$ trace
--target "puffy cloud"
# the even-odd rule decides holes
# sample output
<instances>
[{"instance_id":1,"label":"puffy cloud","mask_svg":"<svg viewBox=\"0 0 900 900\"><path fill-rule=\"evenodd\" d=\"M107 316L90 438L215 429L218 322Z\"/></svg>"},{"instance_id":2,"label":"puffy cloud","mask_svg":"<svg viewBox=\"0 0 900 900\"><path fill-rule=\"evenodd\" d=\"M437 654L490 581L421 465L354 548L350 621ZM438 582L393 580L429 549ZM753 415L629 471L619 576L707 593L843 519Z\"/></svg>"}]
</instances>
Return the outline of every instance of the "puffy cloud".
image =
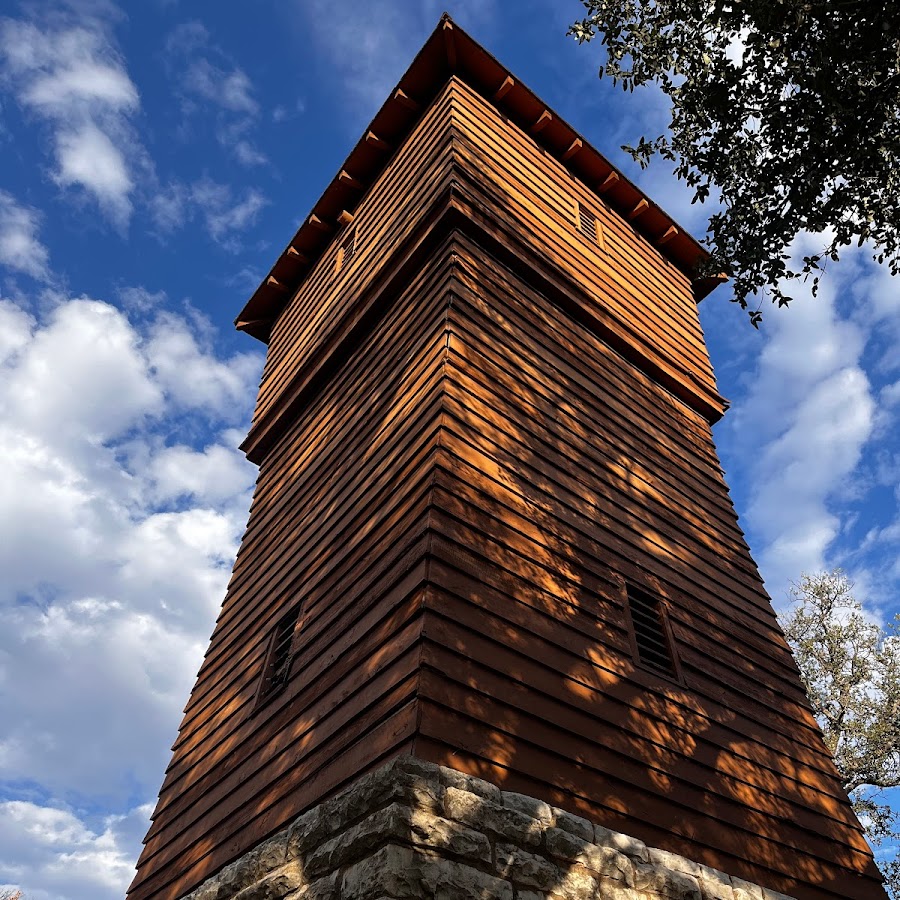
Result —
<instances>
[{"instance_id":1,"label":"puffy cloud","mask_svg":"<svg viewBox=\"0 0 900 900\"><path fill-rule=\"evenodd\" d=\"M20 206L9 192L0 190L0 265L45 281L48 276L47 266L49 254L46 247L38 240L39 216L36 210Z\"/></svg>"},{"instance_id":2,"label":"puffy cloud","mask_svg":"<svg viewBox=\"0 0 900 900\"><path fill-rule=\"evenodd\" d=\"M26 801L11 801L0 804L0 869L10 873L7 877L21 884L28 883L28 900L60 900L65 897L78 896L112 899L121 896L123 884L127 885L133 872L132 854L134 823L146 821L151 808L143 806L127 815L108 817L93 830L71 810L42 806Z\"/></svg>"},{"instance_id":3,"label":"puffy cloud","mask_svg":"<svg viewBox=\"0 0 900 900\"><path fill-rule=\"evenodd\" d=\"M140 327L112 305L87 298L57 298L57 304L38 319L7 300L0 304L0 439L6 449L0 503L0 722L0 878L19 885L33 899L120 897L131 877L148 811L134 806L155 796L174 728L205 648L244 525L255 471L235 448L240 436L229 424L249 415L261 362L257 355L216 356L206 325L161 312Z\"/></svg>"},{"instance_id":4,"label":"puffy cloud","mask_svg":"<svg viewBox=\"0 0 900 900\"><path fill-rule=\"evenodd\" d=\"M864 353L872 334L846 304L856 272L854 267L831 270L817 297L798 296L788 311L771 311L764 322L766 339L754 369L743 380L745 392L738 396L725 424L731 460L747 487L745 522L760 567L777 606L785 597L788 584L805 571L817 571L832 564L835 542L848 522L835 512L838 502L846 500L875 427L877 405Z\"/></svg>"},{"instance_id":5,"label":"puffy cloud","mask_svg":"<svg viewBox=\"0 0 900 900\"><path fill-rule=\"evenodd\" d=\"M123 229L131 216L134 181L131 171L136 165L145 165L143 152L128 119L139 107L139 94L109 33L108 20L85 13L72 22L58 16L49 26L25 20L5 19L0 24L0 71L13 90L21 106L46 122L52 131L56 162L53 178L61 187L78 187L90 194L113 223Z\"/></svg>"},{"instance_id":6,"label":"puffy cloud","mask_svg":"<svg viewBox=\"0 0 900 900\"><path fill-rule=\"evenodd\" d=\"M101 206L116 222L126 222L131 214L131 203L129 199L133 186L124 154L106 134L91 122L79 128L62 131L57 137L57 155L59 167L54 179L62 186L80 185L94 194Z\"/></svg>"}]
</instances>

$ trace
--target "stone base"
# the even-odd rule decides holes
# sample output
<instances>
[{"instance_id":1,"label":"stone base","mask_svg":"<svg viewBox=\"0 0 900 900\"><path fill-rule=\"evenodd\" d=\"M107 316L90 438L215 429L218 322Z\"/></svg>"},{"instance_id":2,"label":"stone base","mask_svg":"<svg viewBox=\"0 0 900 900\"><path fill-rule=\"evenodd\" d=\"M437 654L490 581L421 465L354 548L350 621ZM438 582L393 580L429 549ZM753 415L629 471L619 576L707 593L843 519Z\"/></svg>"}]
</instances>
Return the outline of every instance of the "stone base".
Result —
<instances>
[{"instance_id":1,"label":"stone base","mask_svg":"<svg viewBox=\"0 0 900 900\"><path fill-rule=\"evenodd\" d=\"M308 811L293 823L207 880L182 900L425 900L489 900L597 900L657 900L791 900L780 894L664 851L650 848L637 839L610 830L528 796L503 791L488 782L407 756L364 776L339 795Z\"/></svg>"}]
</instances>

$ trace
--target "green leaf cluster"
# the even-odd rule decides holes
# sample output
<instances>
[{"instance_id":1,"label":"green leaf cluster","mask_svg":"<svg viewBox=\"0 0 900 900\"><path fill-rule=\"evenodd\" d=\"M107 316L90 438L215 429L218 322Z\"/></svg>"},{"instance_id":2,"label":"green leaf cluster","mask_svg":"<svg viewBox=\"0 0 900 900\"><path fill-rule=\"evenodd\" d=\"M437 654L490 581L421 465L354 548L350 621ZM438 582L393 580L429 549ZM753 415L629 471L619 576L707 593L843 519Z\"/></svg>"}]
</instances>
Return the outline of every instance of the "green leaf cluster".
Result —
<instances>
[{"instance_id":1,"label":"green leaf cluster","mask_svg":"<svg viewBox=\"0 0 900 900\"><path fill-rule=\"evenodd\" d=\"M893 275L900 271L900 5L893 0L582 0L588 14L569 29L579 43L598 38L608 53L601 73L628 90L655 82L672 101L669 133L624 148L644 167L655 153L674 163L675 173L693 189L695 203L714 198L720 209L710 217L706 242L713 255L701 274L727 273L733 281L734 298L758 326L764 296L783 307L792 300L788 290L792 279L811 279L814 294L823 270L848 244L869 245L875 259L888 264ZM821 237L822 250L805 257L800 265L791 261L791 242L804 231Z\"/></svg>"}]
</instances>

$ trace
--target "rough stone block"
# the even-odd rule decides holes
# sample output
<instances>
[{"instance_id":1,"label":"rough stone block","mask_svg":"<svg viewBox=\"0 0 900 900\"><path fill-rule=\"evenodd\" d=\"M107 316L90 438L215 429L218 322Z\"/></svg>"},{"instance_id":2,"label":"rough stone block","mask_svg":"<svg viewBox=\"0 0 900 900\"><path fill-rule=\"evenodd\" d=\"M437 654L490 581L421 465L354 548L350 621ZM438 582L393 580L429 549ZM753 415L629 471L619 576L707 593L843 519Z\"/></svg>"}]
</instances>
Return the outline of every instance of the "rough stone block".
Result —
<instances>
[{"instance_id":1,"label":"rough stone block","mask_svg":"<svg viewBox=\"0 0 900 900\"><path fill-rule=\"evenodd\" d=\"M420 874L421 862L421 852L408 847L387 845L371 856L352 865L344 871L339 892L342 900L367 900L378 897L411 898L421 895L422 889Z\"/></svg>"},{"instance_id":2,"label":"rough stone block","mask_svg":"<svg viewBox=\"0 0 900 900\"><path fill-rule=\"evenodd\" d=\"M598 896L598 881L580 866L576 865L564 873L559 883L547 896L553 900L595 900Z\"/></svg>"},{"instance_id":3,"label":"rough stone block","mask_svg":"<svg viewBox=\"0 0 900 900\"><path fill-rule=\"evenodd\" d=\"M560 882L562 875L558 867L543 857L524 850L517 846L509 844L497 844L496 849L496 871L498 875L511 881L515 884L547 891L553 890Z\"/></svg>"},{"instance_id":4,"label":"rough stone block","mask_svg":"<svg viewBox=\"0 0 900 900\"><path fill-rule=\"evenodd\" d=\"M593 842L594 838L594 831L593 824L586 819L563 810L554 807L552 810L552 823L558 828L571 833L587 841Z\"/></svg>"},{"instance_id":5,"label":"rough stone block","mask_svg":"<svg viewBox=\"0 0 900 900\"><path fill-rule=\"evenodd\" d=\"M508 809L480 796L448 786L444 797L445 813L447 818L467 824L480 831L527 846L539 846L541 839L541 827L539 822L512 809Z\"/></svg>"},{"instance_id":6,"label":"rough stone block","mask_svg":"<svg viewBox=\"0 0 900 900\"><path fill-rule=\"evenodd\" d=\"M654 848L649 849L650 861L653 865L661 866L699 878L700 874L700 867L697 863L679 855L671 852Z\"/></svg>"},{"instance_id":7,"label":"rough stone block","mask_svg":"<svg viewBox=\"0 0 900 900\"><path fill-rule=\"evenodd\" d=\"M255 881L256 874L248 867L246 859L242 857L226 866L213 878L212 891L209 900L227 900Z\"/></svg>"},{"instance_id":8,"label":"rough stone block","mask_svg":"<svg viewBox=\"0 0 900 900\"><path fill-rule=\"evenodd\" d=\"M658 900L652 895L639 892L620 881L600 877L598 881L596 900Z\"/></svg>"},{"instance_id":9,"label":"rough stone block","mask_svg":"<svg viewBox=\"0 0 900 900\"><path fill-rule=\"evenodd\" d=\"M639 890L651 891L673 900L701 900L702 896L698 880L691 875L660 865L637 863L634 865L635 877L635 887Z\"/></svg>"},{"instance_id":10,"label":"rough stone block","mask_svg":"<svg viewBox=\"0 0 900 900\"><path fill-rule=\"evenodd\" d=\"M731 878L725 873L707 866L700 865L700 883L704 896L718 900L735 900Z\"/></svg>"},{"instance_id":11,"label":"rough stone block","mask_svg":"<svg viewBox=\"0 0 900 900\"><path fill-rule=\"evenodd\" d=\"M535 819L539 820L544 824L551 824L553 820L552 813L552 808L549 804L532 797L518 793L503 791L502 796L502 805Z\"/></svg>"},{"instance_id":12,"label":"rough stone block","mask_svg":"<svg viewBox=\"0 0 900 900\"><path fill-rule=\"evenodd\" d=\"M432 860L426 865L423 875L423 881L426 891L425 897L432 897L436 900L513 900L513 890L510 883L463 864L441 860Z\"/></svg>"},{"instance_id":13,"label":"rough stone block","mask_svg":"<svg viewBox=\"0 0 900 900\"><path fill-rule=\"evenodd\" d=\"M450 787L471 793L498 804L502 804L502 791L496 786L479 778L458 771L453 769L441 766L439 772L440 781L446 788Z\"/></svg>"},{"instance_id":14,"label":"rough stone block","mask_svg":"<svg viewBox=\"0 0 900 900\"><path fill-rule=\"evenodd\" d=\"M515 894L515 900L545 900L545 894L528 890L522 890L516 889Z\"/></svg>"},{"instance_id":15,"label":"rough stone block","mask_svg":"<svg viewBox=\"0 0 900 900\"><path fill-rule=\"evenodd\" d=\"M339 873L335 872L324 877L303 885L296 891L286 896L284 900L336 900L340 878Z\"/></svg>"},{"instance_id":16,"label":"rough stone block","mask_svg":"<svg viewBox=\"0 0 900 900\"><path fill-rule=\"evenodd\" d=\"M366 774L349 788L324 803L320 806L326 831L330 835L342 831L351 823L379 808L383 808L394 802L400 802L405 805L426 808L439 813L441 809L440 787L435 774L430 780L403 770L402 766L408 764L395 763Z\"/></svg>"},{"instance_id":17,"label":"rough stone block","mask_svg":"<svg viewBox=\"0 0 900 900\"><path fill-rule=\"evenodd\" d=\"M632 861L623 854L612 848L599 846L553 826L545 831L545 843L548 853L558 858L577 863L596 874L620 881L629 886L634 886L634 873Z\"/></svg>"},{"instance_id":18,"label":"rough stone block","mask_svg":"<svg viewBox=\"0 0 900 900\"><path fill-rule=\"evenodd\" d=\"M759 885L744 880L734 876L731 877L735 900L764 900L763 890Z\"/></svg>"},{"instance_id":19,"label":"rough stone block","mask_svg":"<svg viewBox=\"0 0 900 900\"><path fill-rule=\"evenodd\" d=\"M321 809L318 805L297 818L288 828L287 847L287 859L292 860L301 860L308 851L318 845L328 836L325 822L322 815Z\"/></svg>"},{"instance_id":20,"label":"rough stone block","mask_svg":"<svg viewBox=\"0 0 900 900\"><path fill-rule=\"evenodd\" d=\"M316 878L325 873L335 870L347 862L357 859L391 840L402 841L408 832L411 815L410 810L395 803L373 814L356 825L325 841L317 848L309 853L302 864L309 878Z\"/></svg>"},{"instance_id":21,"label":"rough stone block","mask_svg":"<svg viewBox=\"0 0 900 900\"><path fill-rule=\"evenodd\" d=\"M771 889L763 887L762 889L763 897L767 900L794 900L787 895Z\"/></svg>"},{"instance_id":22,"label":"rough stone block","mask_svg":"<svg viewBox=\"0 0 900 900\"><path fill-rule=\"evenodd\" d=\"M415 843L463 857L490 864L491 860L491 847L489 841L485 835L460 823L436 816L424 810L412 810L408 825L408 837Z\"/></svg>"},{"instance_id":23,"label":"rough stone block","mask_svg":"<svg viewBox=\"0 0 900 900\"><path fill-rule=\"evenodd\" d=\"M295 864L290 864L278 870L269 873L235 895L235 900L282 900L293 891L301 887L308 890L300 868ZM319 894L316 899L324 900L331 894Z\"/></svg>"},{"instance_id":24,"label":"rough stone block","mask_svg":"<svg viewBox=\"0 0 900 900\"><path fill-rule=\"evenodd\" d=\"M386 896L400 900L421 900L425 898L437 900L513 900L513 891L509 883L471 867L406 847L389 845L347 868L343 875L341 887L341 900L371 900Z\"/></svg>"},{"instance_id":25,"label":"rough stone block","mask_svg":"<svg viewBox=\"0 0 900 900\"><path fill-rule=\"evenodd\" d=\"M633 859L648 862L650 858L648 848L644 842L628 835L623 834L600 825L594 825L594 843L615 849Z\"/></svg>"},{"instance_id":26,"label":"rough stone block","mask_svg":"<svg viewBox=\"0 0 900 900\"><path fill-rule=\"evenodd\" d=\"M734 892L734 900L763 900L762 888L757 884L732 875L731 878L731 887Z\"/></svg>"}]
</instances>

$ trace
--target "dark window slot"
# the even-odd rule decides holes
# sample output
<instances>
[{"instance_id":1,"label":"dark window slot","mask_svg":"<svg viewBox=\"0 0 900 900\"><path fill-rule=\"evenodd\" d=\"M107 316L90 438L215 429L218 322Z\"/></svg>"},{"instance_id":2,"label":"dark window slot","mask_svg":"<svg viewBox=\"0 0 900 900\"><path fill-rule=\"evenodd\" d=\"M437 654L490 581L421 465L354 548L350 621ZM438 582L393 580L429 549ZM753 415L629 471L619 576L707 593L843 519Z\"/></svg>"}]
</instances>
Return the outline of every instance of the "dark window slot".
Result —
<instances>
[{"instance_id":1,"label":"dark window slot","mask_svg":"<svg viewBox=\"0 0 900 900\"><path fill-rule=\"evenodd\" d=\"M627 589L628 606L631 619L638 662L644 666L668 675L675 675L676 671L671 642L667 629L662 608L658 599L640 590L629 585Z\"/></svg>"}]
</instances>

